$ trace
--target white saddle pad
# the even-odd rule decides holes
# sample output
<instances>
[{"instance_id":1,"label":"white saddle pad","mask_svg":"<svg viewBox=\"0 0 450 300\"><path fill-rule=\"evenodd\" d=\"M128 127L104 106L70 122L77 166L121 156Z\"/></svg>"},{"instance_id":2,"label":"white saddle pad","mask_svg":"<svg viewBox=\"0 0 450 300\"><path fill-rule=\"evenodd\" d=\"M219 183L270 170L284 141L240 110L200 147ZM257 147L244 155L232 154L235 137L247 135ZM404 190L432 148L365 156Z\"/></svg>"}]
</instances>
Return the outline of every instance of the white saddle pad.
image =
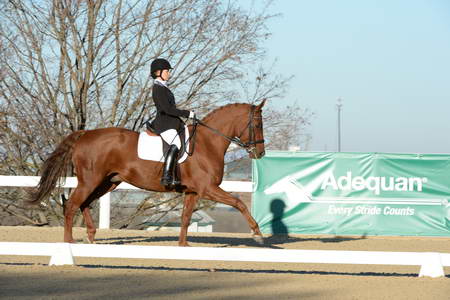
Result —
<instances>
[{"instance_id":1,"label":"white saddle pad","mask_svg":"<svg viewBox=\"0 0 450 300\"><path fill-rule=\"evenodd\" d=\"M138 140L138 148L137 150L139 158L145 160L150 160L155 161L164 162L163 143L161 136L151 136L144 132L140 132ZM185 126L185 139L186 147L189 152L189 132L187 126ZM186 160L188 155L187 156L186 150L178 161L178 163L182 163Z\"/></svg>"}]
</instances>

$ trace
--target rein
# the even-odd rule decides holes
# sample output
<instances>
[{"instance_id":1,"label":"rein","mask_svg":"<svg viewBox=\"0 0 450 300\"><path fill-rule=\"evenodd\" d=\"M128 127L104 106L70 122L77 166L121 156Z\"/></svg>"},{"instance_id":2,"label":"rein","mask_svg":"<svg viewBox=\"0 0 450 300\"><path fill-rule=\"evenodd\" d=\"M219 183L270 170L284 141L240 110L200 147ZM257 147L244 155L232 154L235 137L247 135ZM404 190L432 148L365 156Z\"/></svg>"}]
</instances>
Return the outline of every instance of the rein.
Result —
<instances>
[{"instance_id":1,"label":"rein","mask_svg":"<svg viewBox=\"0 0 450 300\"><path fill-rule=\"evenodd\" d=\"M216 129L213 128L204 123L199 120L196 120L198 123L199 124L205 127L214 132L214 133L223 137L229 141L239 146L244 148L249 146L249 144L248 143L244 143L238 138L240 137L230 137L226 135L225 135Z\"/></svg>"},{"instance_id":2,"label":"rein","mask_svg":"<svg viewBox=\"0 0 450 300\"><path fill-rule=\"evenodd\" d=\"M186 152L190 157L194 153L195 143L195 136L198 124L199 125L203 126L210 130L216 134L237 145L243 148L249 153L254 151L254 145L261 143L264 143L264 139L258 140L254 140L254 128L253 123L255 106L252 107L247 125L242 131L239 137L230 137L224 134L218 130L209 126L198 119L194 118L193 130L192 134L189 138L189 142L191 139L193 140L192 145L192 152ZM248 127L249 131L249 141L245 142L241 141L240 138L244 132Z\"/></svg>"}]
</instances>

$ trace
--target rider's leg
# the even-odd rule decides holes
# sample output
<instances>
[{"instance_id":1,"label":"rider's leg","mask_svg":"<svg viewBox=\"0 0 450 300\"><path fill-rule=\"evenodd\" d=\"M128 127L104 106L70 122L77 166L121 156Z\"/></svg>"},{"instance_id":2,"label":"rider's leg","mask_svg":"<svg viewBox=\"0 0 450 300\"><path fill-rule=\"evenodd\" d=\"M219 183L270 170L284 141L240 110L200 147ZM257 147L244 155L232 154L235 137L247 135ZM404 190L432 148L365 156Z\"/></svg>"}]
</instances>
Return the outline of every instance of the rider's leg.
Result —
<instances>
[{"instance_id":1,"label":"rider's leg","mask_svg":"<svg viewBox=\"0 0 450 300\"><path fill-rule=\"evenodd\" d=\"M161 184L165 186L172 185L179 185L180 183L177 177L176 167L178 154L181 147L181 143L176 131L173 128L161 133L161 137L170 145L168 152L166 154L164 166L163 171L163 175L161 179Z\"/></svg>"}]
</instances>

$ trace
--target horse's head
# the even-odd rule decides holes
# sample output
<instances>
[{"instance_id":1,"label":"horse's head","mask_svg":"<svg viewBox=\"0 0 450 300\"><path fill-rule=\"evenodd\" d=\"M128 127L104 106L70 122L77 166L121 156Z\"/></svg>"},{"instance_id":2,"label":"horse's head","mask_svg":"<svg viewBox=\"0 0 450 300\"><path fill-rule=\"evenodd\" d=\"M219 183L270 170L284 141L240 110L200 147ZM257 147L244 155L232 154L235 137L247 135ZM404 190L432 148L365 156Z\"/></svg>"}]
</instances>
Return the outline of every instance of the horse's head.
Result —
<instances>
[{"instance_id":1,"label":"horse's head","mask_svg":"<svg viewBox=\"0 0 450 300\"><path fill-rule=\"evenodd\" d=\"M202 121L198 121L199 124L207 128L215 134L230 142L234 143L243 148L249 153L250 158L260 159L265 153L263 130L262 109L265 103L265 99L258 105L254 105L239 103L225 105L215 110L206 116ZM228 147L229 143L225 145Z\"/></svg>"},{"instance_id":2,"label":"horse's head","mask_svg":"<svg viewBox=\"0 0 450 300\"><path fill-rule=\"evenodd\" d=\"M257 159L263 157L265 153L264 139L263 130L262 107L264 106L266 99L264 99L258 106L250 105L248 109L248 119L245 121L246 125L239 136L239 138L243 144L244 147L249 154L250 158Z\"/></svg>"}]
</instances>

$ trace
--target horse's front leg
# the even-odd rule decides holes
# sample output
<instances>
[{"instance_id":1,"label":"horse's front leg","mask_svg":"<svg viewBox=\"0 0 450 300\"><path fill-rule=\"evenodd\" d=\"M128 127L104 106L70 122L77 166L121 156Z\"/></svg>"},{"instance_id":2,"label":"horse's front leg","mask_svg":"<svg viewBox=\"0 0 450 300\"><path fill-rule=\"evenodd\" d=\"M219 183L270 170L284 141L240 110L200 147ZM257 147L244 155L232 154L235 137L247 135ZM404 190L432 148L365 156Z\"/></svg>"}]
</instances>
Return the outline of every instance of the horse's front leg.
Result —
<instances>
[{"instance_id":1,"label":"horse's front leg","mask_svg":"<svg viewBox=\"0 0 450 300\"><path fill-rule=\"evenodd\" d=\"M263 244L263 236L260 231L259 226L249 212L245 204L239 199L234 197L229 193L223 190L217 186L209 186L205 193L205 198L232 206L241 212L241 213L246 219L253 233L253 239L259 244Z\"/></svg>"},{"instance_id":2,"label":"horse's front leg","mask_svg":"<svg viewBox=\"0 0 450 300\"><path fill-rule=\"evenodd\" d=\"M187 233L193 211L194 208L199 197L196 193L186 193L185 196L183 207L181 222L181 228L179 238L179 243L178 241L179 246L190 246L187 242Z\"/></svg>"}]
</instances>

